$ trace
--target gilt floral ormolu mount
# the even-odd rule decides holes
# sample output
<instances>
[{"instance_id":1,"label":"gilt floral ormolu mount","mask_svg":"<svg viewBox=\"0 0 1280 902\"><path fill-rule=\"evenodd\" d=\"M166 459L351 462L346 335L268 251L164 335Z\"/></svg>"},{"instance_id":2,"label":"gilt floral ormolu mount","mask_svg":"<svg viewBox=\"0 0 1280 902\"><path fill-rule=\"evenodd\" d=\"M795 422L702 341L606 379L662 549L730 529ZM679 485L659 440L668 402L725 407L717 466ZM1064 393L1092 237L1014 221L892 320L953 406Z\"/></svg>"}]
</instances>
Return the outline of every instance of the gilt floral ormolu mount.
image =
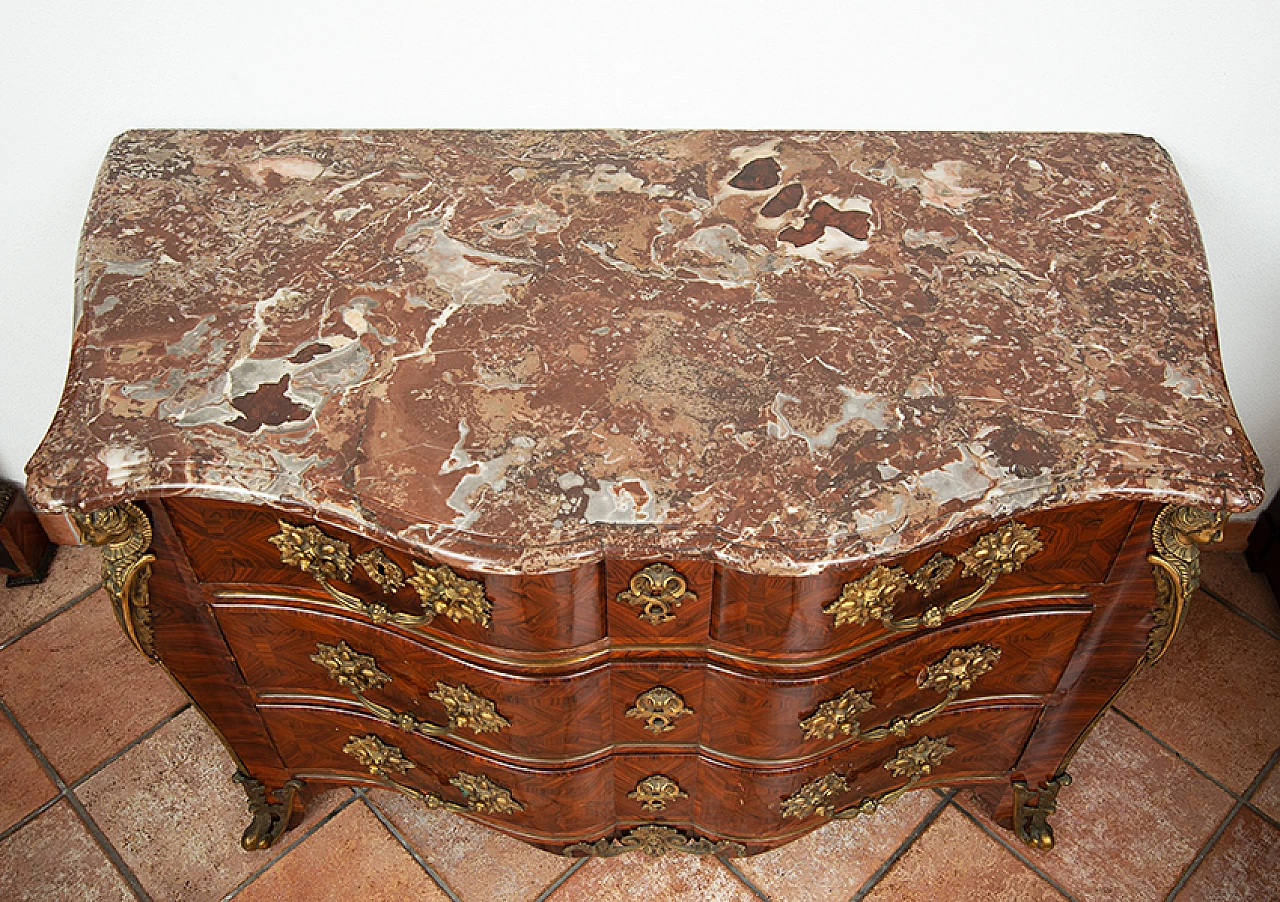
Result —
<instances>
[{"instance_id":1,"label":"gilt floral ormolu mount","mask_svg":"<svg viewBox=\"0 0 1280 902\"><path fill-rule=\"evenodd\" d=\"M112 144L90 206L76 282L79 317L68 385L52 429L29 466L29 496L44 512L66 512L104 553L104 582L130 640L174 676L226 740L250 805L245 848L270 847L319 789L336 784L387 787L565 855L754 854L929 786L969 786L1024 843L1046 849L1073 753L1113 696L1172 641L1198 579L1198 547L1262 497L1260 469L1230 405L1219 359L1206 269L1193 217L1167 154L1144 137L1070 134L619 132L173 132L130 132Z\"/></svg>"}]
</instances>

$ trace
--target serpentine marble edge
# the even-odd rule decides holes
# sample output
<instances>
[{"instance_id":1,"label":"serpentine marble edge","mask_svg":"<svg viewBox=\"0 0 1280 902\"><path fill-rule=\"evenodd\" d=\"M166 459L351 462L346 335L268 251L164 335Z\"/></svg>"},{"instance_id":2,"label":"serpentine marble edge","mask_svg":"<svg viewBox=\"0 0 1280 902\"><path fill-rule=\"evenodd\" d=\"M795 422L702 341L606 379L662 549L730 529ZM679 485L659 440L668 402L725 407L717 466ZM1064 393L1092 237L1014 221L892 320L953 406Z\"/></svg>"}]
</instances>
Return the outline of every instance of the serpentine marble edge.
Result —
<instances>
[{"instance_id":1,"label":"serpentine marble edge","mask_svg":"<svg viewBox=\"0 0 1280 902\"><path fill-rule=\"evenodd\" d=\"M698 555L754 572L801 574L917 545L1023 509L1130 496L1239 512L1262 502L1261 469L1232 408L1221 370L1207 270L1192 211L1167 153L1147 137L1084 134L624 132L134 131L112 144L90 205L77 272L78 323L68 383L55 423L29 465L29 496L44 511L91 509L123 500L178 493L254 502L318 516L375 538L397 538L446 561L495 572L560 569L607 555Z\"/></svg>"}]
</instances>

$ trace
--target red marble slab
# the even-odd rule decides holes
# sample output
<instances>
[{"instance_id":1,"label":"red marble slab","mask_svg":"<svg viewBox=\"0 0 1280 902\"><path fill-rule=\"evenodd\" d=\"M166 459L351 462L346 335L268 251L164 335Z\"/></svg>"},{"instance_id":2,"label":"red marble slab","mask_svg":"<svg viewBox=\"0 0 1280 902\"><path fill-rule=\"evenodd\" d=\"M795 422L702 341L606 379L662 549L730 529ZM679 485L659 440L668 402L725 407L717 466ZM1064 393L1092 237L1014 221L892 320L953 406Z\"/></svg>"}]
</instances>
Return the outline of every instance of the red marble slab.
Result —
<instances>
[{"instance_id":1,"label":"red marble slab","mask_svg":"<svg viewBox=\"0 0 1280 902\"><path fill-rule=\"evenodd\" d=\"M599 557L677 552L759 572L798 573L898 550L1023 509L1131 496L1243 511L1262 501L1261 470L1232 408L1221 370L1207 270L1194 216L1168 155L1151 139L1129 135L920 133L138 131L114 141L91 201L76 278L79 318L68 385L54 425L29 465L29 497L51 513L173 493L262 502L334 520L374 537L398 538L438 557L494 571L562 568Z\"/></svg>"}]
</instances>

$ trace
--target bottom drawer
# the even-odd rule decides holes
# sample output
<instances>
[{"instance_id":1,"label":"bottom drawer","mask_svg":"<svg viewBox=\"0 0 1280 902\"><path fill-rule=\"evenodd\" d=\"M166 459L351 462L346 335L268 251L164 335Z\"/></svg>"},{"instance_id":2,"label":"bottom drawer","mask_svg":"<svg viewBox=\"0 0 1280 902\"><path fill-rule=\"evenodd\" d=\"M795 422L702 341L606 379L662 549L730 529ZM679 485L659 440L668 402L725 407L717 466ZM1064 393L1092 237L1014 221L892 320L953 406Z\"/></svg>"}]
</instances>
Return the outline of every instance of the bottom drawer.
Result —
<instances>
[{"instance_id":1,"label":"bottom drawer","mask_svg":"<svg viewBox=\"0 0 1280 902\"><path fill-rule=\"evenodd\" d=\"M432 738L403 733L362 711L302 703L265 703L258 707L282 759L297 778L318 782L357 783L399 789L433 807L443 807L481 820L497 829L545 847L558 848L650 824L668 825L693 835L740 843L752 854L812 830L834 816L856 816L893 801L905 791L932 786L1006 779L1041 711L1040 703L971 703L959 705L897 741L842 750L802 766L730 764L693 751L670 749L605 756L588 764L555 769L512 766L459 750Z\"/></svg>"},{"instance_id":2,"label":"bottom drawer","mask_svg":"<svg viewBox=\"0 0 1280 902\"><path fill-rule=\"evenodd\" d=\"M299 779L320 782L356 782L406 791L432 807L442 807L480 819L501 830L537 843L555 843L599 835L613 826L612 805L599 803L611 798L613 786L612 763L607 757L585 765L549 770L498 764L427 737L402 732L374 717L358 711L306 704L262 704L258 709L287 768Z\"/></svg>"},{"instance_id":3,"label":"bottom drawer","mask_svg":"<svg viewBox=\"0 0 1280 902\"><path fill-rule=\"evenodd\" d=\"M720 837L742 841L791 838L819 826L834 815L854 816L859 805L869 809L894 800L898 790L1005 778L1015 764L1041 712L1041 703L974 704L949 708L925 726L869 748L854 747L813 763L788 768L745 767L704 759L700 766L698 794L693 800L694 820L700 827Z\"/></svg>"}]
</instances>

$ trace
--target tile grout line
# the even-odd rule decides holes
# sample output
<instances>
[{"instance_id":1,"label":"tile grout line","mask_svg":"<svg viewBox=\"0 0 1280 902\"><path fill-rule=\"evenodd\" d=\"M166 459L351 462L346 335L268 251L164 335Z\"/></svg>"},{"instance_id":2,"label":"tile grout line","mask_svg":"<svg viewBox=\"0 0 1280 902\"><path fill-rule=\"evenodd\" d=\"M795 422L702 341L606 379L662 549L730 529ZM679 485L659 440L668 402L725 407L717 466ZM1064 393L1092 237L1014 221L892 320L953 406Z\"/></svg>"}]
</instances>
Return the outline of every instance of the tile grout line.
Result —
<instances>
[{"instance_id":1,"label":"tile grout line","mask_svg":"<svg viewBox=\"0 0 1280 902\"><path fill-rule=\"evenodd\" d=\"M1222 835L1244 806L1243 802L1237 801L1230 810L1184 870L1163 902L1172 902L1185 886L1203 861L1207 857Z\"/></svg>"},{"instance_id":2,"label":"tile grout line","mask_svg":"<svg viewBox=\"0 0 1280 902\"><path fill-rule=\"evenodd\" d=\"M1180 877L1164 901L1171 902L1182 890L1206 857L1210 854L1213 848L1243 808L1255 810L1249 801L1280 759L1280 748L1271 755L1266 765L1258 773L1245 793L1238 798L1235 804Z\"/></svg>"},{"instance_id":3,"label":"tile grout line","mask_svg":"<svg viewBox=\"0 0 1280 902\"><path fill-rule=\"evenodd\" d=\"M1269 814L1255 805L1251 802L1246 802L1245 807L1249 808L1252 812L1280 831L1280 820L1274 816Z\"/></svg>"},{"instance_id":4,"label":"tile grout line","mask_svg":"<svg viewBox=\"0 0 1280 902\"><path fill-rule=\"evenodd\" d=\"M428 875L446 895L453 902L462 902L445 880L412 846L403 835L378 808L371 798L360 788L355 788L354 793L413 859Z\"/></svg>"},{"instance_id":5,"label":"tile grout line","mask_svg":"<svg viewBox=\"0 0 1280 902\"><path fill-rule=\"evenodd\" d=\"M72 790L68 789L65 796L80 818L86 828L100 845L108 858L130 885L141 902L151 902L151 898L117 850Z\"/></svg>"},{"instance_id":6,"label":"tile grout line","mask_svg":"<svg viewBox=\"0 0 1280 902\"><path fill-rule=\"evenodd\" d=\"M0 642L0 651L3 651L62 614L68 611L83 601L103 587L103 583L99 582L92 587L73 598L10 637Z\"/></svg>"},{"instance_id":7,"label":"tile grout line","mask_svg":"<svg viewBox=\"0 0 1280 902\"><path fill-rule=\"evenodd\" d=\"M78 798L61 777L6 703L0 697L0 711L12 724L32 754L59 790L59 794L48 807L65 798L86 830L140 902L151 902L151 898L135 875L84 807Z\"/></svg>"},{"instance_id":8,"label":"tile grout line","mask_svg":"<svg viewBox=\"0 0 1280 902\"><path fill-rule=\"evenodd\" d=\"M60 775L53 778L56 787L61 787L54 797L43 803L16 823L0 832L0 841L4 840L24 827L63 798L66 792L78 788L156 732L190 707L191 703L186 703L179 709L149 728L121 749L107 758L71 784L65 784ZM30 747L38 747L31 738L22 731L25 743ZM6 706L10 720L17 724L16 716ZM44 768L44 762L39 760L44 754L40 753L36 757ZM53 767L50 763L46 771ZM0 698L0 705L4 704Z\"/></svg>"},{"instance_id":9,"label":"tile grout line","mask_svg":"<svg viewBox=\"0 0 1280 902\"><path fill-rule=\"evenodd\" d=\"M532 902L546 902L551 896L555 892L572 876L585 865L590 859L587 855L579 858L561 874L541 893Z\"/></svg>"},{"instance_id":10,"label":"tile grout line","mask_svg":"<svg viewBox=\"0 0 1280 902\"><path fill-rule=\"evenodd\" d=\"M1280 633L1278 633L1232 602L1223 598L1202 584L1200 590L1239 616L1276 639L1280 641Z\"/></svg>"},{"instance_id":11,"label":"tile grout line","mask_svg":"<svg viewBox=\"0 0 1280 902\"><path fill-rule=\"evenodd\" d=\"M1217 778L1213 776L1125 712L1114 702L1110 708L1124 719L1158 744L1165 750L1193 769L1200 775L1231 796L1233 800L1240 800L1243 796L1227 786Z\"/></svg>"},{"instance_id":12,"label":"tile grout line","mask_svg":"<svg viewBox=\"0 0 1280 902\"><path fill-rule=\"evenodd\" d=\"M1261 768L1247 790L1241 797L1242 801L1251 805L1253 797L1261 785L1280 764L1280 746L1272 754L1265 765Z\"/></svg>"},{"instance_id":13,"label":"tile grout line","mask_svg":"<svg viewBox=\"0 0 1280 902\"><path fill-rule=\"evenodd\" d=\"M1037 865L1018 848L980 819L954 800L950 803L968 819L1020 861L1029 869L1071 902L1077 902L1076 898Z\"/></svg>"},{"instance_id":14,"label":"tile grout line","mask_svg":"<svg viewBox=\"0 0 1280 902\"><path fill-rule=\"evenodd\" d=\"M95 766L83 775L67 786L69 790L77 789L145 741L193 706L193 703L188 701L137 736L126 745Z\"/></svg>"},{"instance_id":15,"label":"tile grout line","mask_svg":"<svg viewBox=\"0 0 1280 902\"><path fill-rule=\"evenodd\" d=\"M349 798L341 802L330 812L304 833L296 837L284 846L262 866L252 873L220 898L222 902L226 902L241 892L283 859L296 848L348 807L355 802L356 797L353 792Z\"/></svg>"},{"instance_id":16,"label":"tile grout line","mask_svg":"<svg viewBox=\"0 0 1280 902\"><path fill-rule=\"evenodd\" d=\"M1261 770L1243 799L1247 807L1268 822L1280 829L1280 819L1264 811L1254 804L1253 799L1257 791L1266 780L1280 769L1280 747L1276 748L1268 762Z\"/></svg>"},{"instance_id":17,"label":"tile grout line","mask_svg":"<svg viewBox=\"0 0 1280 902\"><path fill-rule=\"evenodd\" d=\"M60 791L52 797L38 806L19 820L0 832L0 844L25 827L64 798L64 794Z\"/></svg>"},{"instance_id":18,"label":"tile grout line","mask_svg":"<svg viewBox=\"0 0 1280 902\"><path fill-rule=\"evenodd\" d=\"M730 859L717 856L712 856L718 859L725 868L744 885L750 891L763 902L771 902L767 894L756 886Z\"/></svg>"},{"instance_id":19,"label":"tile grout line","mask_svg":"<svg viewBox=\"0 0 1280 902\"><path fill-rule=\"evenodd\" d=\"M934 807L864 883L849 902L860 902L866 897L901 858L908 852L910 848L938 818L958 791L951 790L938 801Z\"/></svg>"}]
</instances>

